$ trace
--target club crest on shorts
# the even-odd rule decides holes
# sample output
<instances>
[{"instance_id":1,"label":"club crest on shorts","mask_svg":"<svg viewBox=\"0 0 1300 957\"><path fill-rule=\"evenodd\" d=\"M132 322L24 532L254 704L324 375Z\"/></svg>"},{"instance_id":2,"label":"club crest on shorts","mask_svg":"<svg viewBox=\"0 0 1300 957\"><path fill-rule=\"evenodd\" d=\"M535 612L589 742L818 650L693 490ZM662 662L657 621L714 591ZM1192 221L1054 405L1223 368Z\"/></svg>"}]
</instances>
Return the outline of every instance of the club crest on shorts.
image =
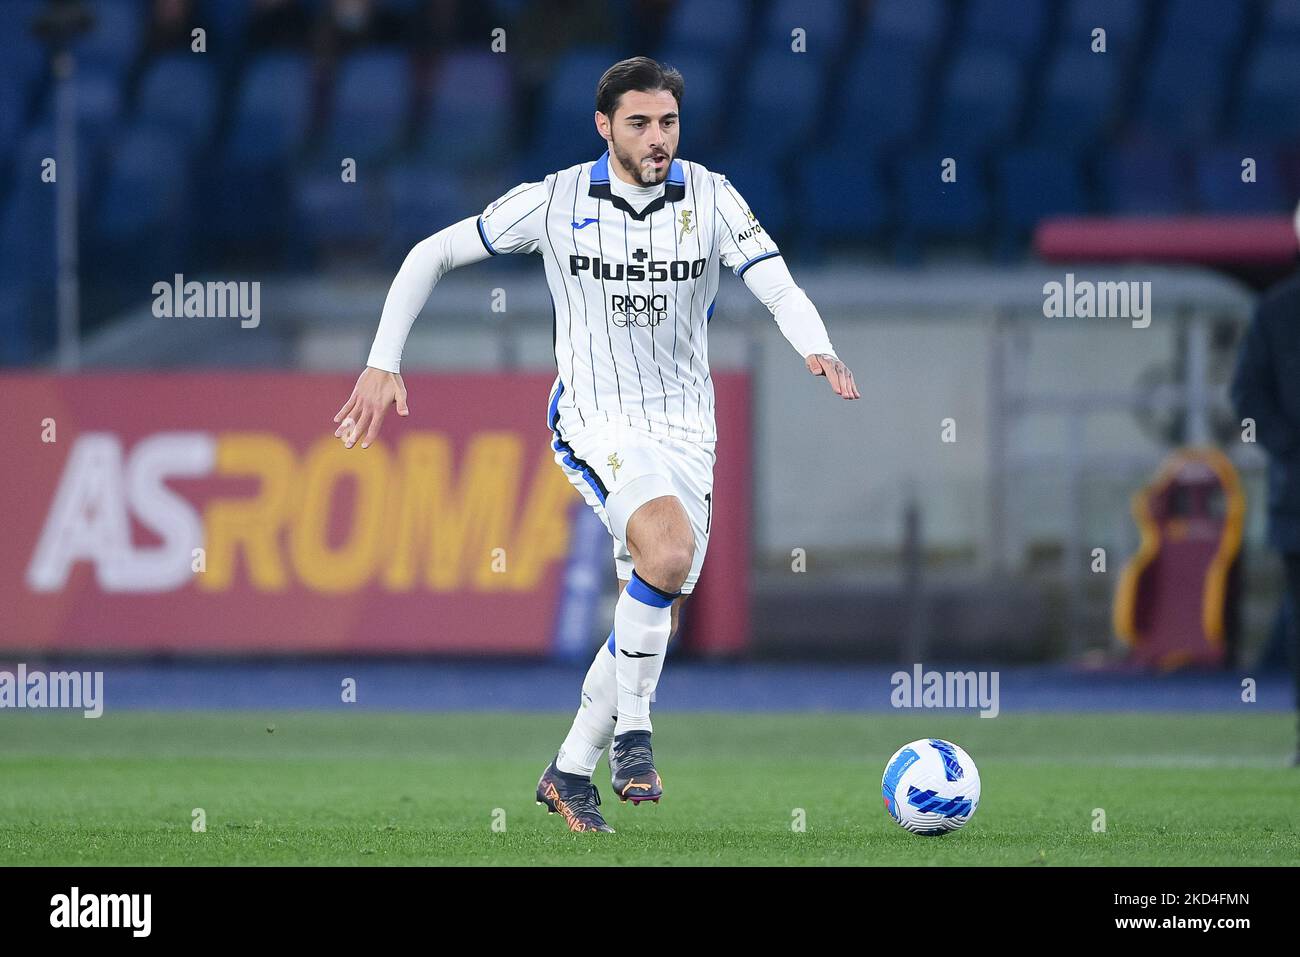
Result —
<instances>
[{"instance_id":1,"label":"club crest on shorts","mask_svg":"<svg viewBox=\"0 0 1300 957\"><path fill-rule=\"evenodd\" d=\"M607 461L613 472L613 476L616 480L617 469L622 467L623 463L618 458L617 453L611 453L608 458Z\"/></svg>"}]
</instances>

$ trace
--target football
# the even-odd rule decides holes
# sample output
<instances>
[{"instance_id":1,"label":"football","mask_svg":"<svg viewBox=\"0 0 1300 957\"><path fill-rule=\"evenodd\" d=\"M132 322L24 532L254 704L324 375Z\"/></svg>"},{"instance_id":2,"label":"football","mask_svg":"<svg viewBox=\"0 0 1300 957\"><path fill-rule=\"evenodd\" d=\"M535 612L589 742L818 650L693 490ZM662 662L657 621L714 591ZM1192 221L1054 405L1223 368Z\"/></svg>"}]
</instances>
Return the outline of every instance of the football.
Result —
<instances>
[{"instance_id":1,"label":"football","mask_svg":"<svg viewBox=\"0 0 1300 957\"><path fill-rule=\"evenodd\" d=\"M916 740L900 748L889 760L882 779L882 791L885 808L897 824L915 834L935 837L959 829L971 819L979 803L980 781L978 770L968 754L956 744L937 738Z\"/></svg>"}]
</instances>

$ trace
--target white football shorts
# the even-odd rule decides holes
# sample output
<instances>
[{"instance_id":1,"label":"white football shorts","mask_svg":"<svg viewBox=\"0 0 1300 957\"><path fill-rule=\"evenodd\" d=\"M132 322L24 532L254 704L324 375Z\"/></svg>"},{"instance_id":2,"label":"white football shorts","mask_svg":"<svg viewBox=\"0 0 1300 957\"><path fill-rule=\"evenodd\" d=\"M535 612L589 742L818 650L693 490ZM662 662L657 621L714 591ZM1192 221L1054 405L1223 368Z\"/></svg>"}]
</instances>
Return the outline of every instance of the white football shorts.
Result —
<instances>
[{"instance_id":1,"label":"white football shorts","mask_svg":"<svg viewBox=\"0 0 1300 957\"><path fill-rule=\"evenodd\" d=\"M641 504L664 495L675 495L684 505L695 534L695 550L692 566L680 592L690 595L698 579L706 552L711 523L713 472L716 443L689 441L656 434L616 421L600 421L563 436L553 426L551 436L556 462L612 534L616 577L630 581L634 563L626 545L626 527L629 518Z\"/></svg>"}]
</instances>

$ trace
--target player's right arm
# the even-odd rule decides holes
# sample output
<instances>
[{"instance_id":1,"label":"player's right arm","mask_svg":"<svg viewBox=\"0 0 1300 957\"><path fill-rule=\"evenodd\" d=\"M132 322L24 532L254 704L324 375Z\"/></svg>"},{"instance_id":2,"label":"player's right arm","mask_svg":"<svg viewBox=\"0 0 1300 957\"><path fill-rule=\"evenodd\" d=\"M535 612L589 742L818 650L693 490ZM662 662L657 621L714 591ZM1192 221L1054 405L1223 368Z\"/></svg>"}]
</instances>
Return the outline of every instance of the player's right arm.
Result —
<instances>
[{"instance_id":1,"label":"player's right arm","mask_svg":"<svg viewBox=\"0 0 1300 957\"><path fill-rule=\"evenodd\" d=\"M336 434L350 449L360 437L363 450L377 438L382 421L391 406L396 405L399 416L409 415L406 390L400 375L400 361L411 328L439 279L452 269L505 253L535 252L540 244L545 202L549 193L549 182L521 184L488 206L479 216L466 218L421 241L411 250L390 287L367 363L349 398L335 416Z\"/></svg>"}]
</instances>

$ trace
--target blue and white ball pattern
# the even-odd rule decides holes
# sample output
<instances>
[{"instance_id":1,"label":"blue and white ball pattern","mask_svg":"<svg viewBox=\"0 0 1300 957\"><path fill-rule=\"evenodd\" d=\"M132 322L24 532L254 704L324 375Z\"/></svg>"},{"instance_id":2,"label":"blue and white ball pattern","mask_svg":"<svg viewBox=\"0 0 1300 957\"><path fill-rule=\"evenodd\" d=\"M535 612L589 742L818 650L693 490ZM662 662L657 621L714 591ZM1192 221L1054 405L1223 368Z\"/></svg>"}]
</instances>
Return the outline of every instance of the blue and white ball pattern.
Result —
<instances>
[{"instance_id":1,"label":"blue and white ball pattern","mask_svg":"<svg viewBox=\"0 0 1300 957\"><path fill-rule=\"evenodd\" d=\"M960 828L969 821L978 806L980 795L980 777L974 762L962 748L944 739L930 738L911 742L896 751L887 764L882 781L882 792L886 810L899 825L912 833L928 836L942 835Z\"/></svg>"}]
</instances>

